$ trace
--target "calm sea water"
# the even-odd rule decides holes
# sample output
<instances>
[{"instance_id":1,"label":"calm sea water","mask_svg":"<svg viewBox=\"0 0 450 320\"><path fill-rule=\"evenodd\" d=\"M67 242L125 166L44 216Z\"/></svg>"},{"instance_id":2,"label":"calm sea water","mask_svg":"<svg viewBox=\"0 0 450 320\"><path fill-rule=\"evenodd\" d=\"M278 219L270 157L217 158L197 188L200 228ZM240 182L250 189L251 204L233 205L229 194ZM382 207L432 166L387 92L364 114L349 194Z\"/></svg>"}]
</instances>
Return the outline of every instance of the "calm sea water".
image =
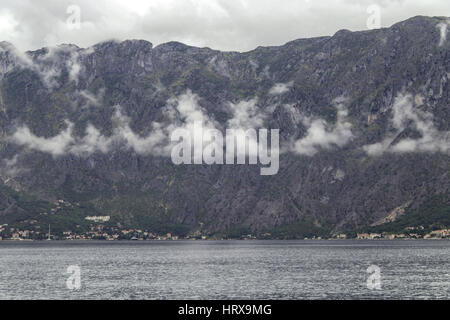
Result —
<instances>
[{"instance_id":1,"label":"calm sea water","mask_svg":"<svg viewBox=\"0 0 450 320\"><path fill-rule=\"evenodd\" d=\"M355 241L351 240L333 241L217 241L125 242L0 242L0 299L450 299L450 241ZM67 268L72 265L79 266L81 271L81 287L78 291L66 288ZM380 272L381 291L367 288L367 268L372 265L379 266Z\"/></svg>"}]
</instances>

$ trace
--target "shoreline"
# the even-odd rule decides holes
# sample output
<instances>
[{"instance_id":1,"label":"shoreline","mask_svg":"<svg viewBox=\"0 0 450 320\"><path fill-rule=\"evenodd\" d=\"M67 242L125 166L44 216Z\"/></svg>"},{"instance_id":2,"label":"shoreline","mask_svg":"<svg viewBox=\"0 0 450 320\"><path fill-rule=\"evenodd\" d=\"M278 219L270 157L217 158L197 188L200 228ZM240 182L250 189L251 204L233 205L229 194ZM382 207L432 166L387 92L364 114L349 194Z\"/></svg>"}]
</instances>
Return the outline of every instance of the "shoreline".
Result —
<instances>
[{"instance_id":1,"label":"shoreline","mask_svg":"<svg viewBox=\"0 0 450 320\"><path fill-rule=\"evenodd\" d=\"M219 242L217 241L226 242L236 241L245 242L258 242L277 241L284 242L282 241L309 242L313 241L316 242L324 242L328 241L339 242L353 241L370 242L379 242L402 241L449 241L450 238L409 238L387 239L363 239L351 238L349 239L182 239L172 240L168 239L164 240L151 239L147 240L115 240L93 239L70 239L50 240L16 239L6 239L0 240L0 243L28 243L33 242L42 243L65 242L91 242L114 243L119 243L123 242L134 243L163 242Z\"/></svg>"}]
</instances>

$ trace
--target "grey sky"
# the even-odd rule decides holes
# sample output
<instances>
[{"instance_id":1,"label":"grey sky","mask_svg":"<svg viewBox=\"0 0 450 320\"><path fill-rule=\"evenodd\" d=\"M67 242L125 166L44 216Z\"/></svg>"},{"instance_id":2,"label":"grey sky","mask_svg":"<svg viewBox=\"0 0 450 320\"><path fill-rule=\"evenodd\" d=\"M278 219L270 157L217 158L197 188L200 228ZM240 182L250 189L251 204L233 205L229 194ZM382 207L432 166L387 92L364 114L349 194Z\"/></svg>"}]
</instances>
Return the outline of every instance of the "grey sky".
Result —
<instances>
[{"instance_id":1,"label":"grey sky","mask_svg":"<svg viewBox=\"0 0 450 320\"><path fill-rule=\"evenodd\" d=\"M146 39L155 45L169 41L178 41L188 44L202 47L207 46L215 49L245 51L250 50L260 45L279 45L294 39L333 34L339 29L362 30L368 29L367 22L374 12L367 12L376 4L380 9L381 26L384 27L416 15L441 16L450 16L450 0L364 0L360 1L346 0L94 0L0 0L0 41L9 41L22 50L34 49L64 43L73 43L85 48L99 42L110 39ZM81 25L76 24L76 8L69 5L79 6Z\"/></svg>"}]
</instances>

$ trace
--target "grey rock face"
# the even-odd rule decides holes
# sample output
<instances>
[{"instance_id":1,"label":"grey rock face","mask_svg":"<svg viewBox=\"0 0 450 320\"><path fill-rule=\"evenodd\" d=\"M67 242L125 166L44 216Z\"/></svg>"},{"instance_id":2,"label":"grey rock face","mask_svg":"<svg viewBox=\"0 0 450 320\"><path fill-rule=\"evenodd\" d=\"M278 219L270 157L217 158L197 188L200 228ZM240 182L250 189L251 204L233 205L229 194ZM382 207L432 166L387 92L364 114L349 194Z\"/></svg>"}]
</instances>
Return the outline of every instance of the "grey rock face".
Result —
<instances>
[{"instance_id":1,"label":"grey rock face","mask_svg":"<svg viewBox=\"0 0 450 320\"><path fill-rule=\"evenodd\" d=\"M351 229L378 221L406 202L413 209L433 195L443 195L448 199L450 184L450 163L448 154L450 50L449 40L442 42L438 24L447 22L447 18L415 17L385 29L358 32L338 31L335 36L296 40L279 47L261 47L246 53L224 52L172 42L154 47L147 41L104 42L87 49L69 45L19 54L11 44L0 43L0 149L2 186L0 190L0 223L41 217L39 203L63 199L74 204L86 215L92 212L113 216L123 224L146 225L150 219L187 226L191 229L214 233L236 226L244 226L256 232L306 219L333 232ZM166 155L150 152L144 153L120 144L104 152L53 152L59 142L48 140L67 130L69 122L73 124L72 136L82 140L89 125L95 127L103 137L111 137L117 129L117 107L128 118L130 131L143 138L152 132L152 123L169 124L168 104L188 90L196 95L203 113L224 129L234 113L230 105L253 99L259 115L264 116L263 128L279 128L283 150L280 159L280 172L273 176L259 176L259 167L246 165L226 166L215 165L175 166ZM313 134L310 124L321 120L328 132L339 133L338 103L347 113L344 121L350 125L352 136L344 143L322 141L295 143ZM440 147L426 149L427 141L400 152L393 147L405 139L419 140L425 134L439 138ZM11 139L19 128L26 127L35 138L33 144L47 144L45 148ZM392 135L395 139L387 144L381 153L369 156L366 146L380 142ZM395 109L396 102L401 96L410 98L411 109ZM417 114L429 128L421 132L414 119ZM396 128L395 119L404 111L402 126ZM299 152L297 148L306 146L314 148L314 152ZM27 203L22 197L34 197Z\"/></svg>"}]
</instances>

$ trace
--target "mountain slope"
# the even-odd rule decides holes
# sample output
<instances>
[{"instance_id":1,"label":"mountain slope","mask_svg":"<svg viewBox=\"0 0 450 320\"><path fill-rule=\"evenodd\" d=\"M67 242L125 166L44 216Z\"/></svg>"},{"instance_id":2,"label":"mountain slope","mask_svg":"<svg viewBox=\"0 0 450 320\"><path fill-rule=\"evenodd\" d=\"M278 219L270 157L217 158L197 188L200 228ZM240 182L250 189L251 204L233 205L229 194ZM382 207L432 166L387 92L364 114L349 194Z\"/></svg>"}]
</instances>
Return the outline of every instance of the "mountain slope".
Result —
<instances>
[{"instance_id":1,"label":"mountain slope","mask_svg":"<svg viewBox=\"0 0 450 320\"><path fill-rule=\"evenodd\" d=\"M449 40L442 41L441 29L448 25L448 18L415 17L384 29L358 32L338 31L334 36L296 40L279 47L261 47L246 53L224 52L172 42L154 47L147 41L104 42L87 49L68 45L21 54L9 43L0 44L0 155L3 160L0 173L4 185L0 190L0 223L17 223L34 216L38 225L50 222L59 214L40 215L37 209L11 197L12 191L50 206L58 199L66 201L76 208L80 224L86 215L112 215L114 223L138 227L171 231L187 226L191 232L218 233L238 229L263 232L292 224L317 228L317 232L334 233L373 224L400 207L413 210L435 195L448 200L450 184L449 139L449 82L450 61ZM196 111L222 130L233 124L280 129L282 151L278 175L261 177L258 166L240 165L232 166L212 165L174 166L164 149L145 138L165 131L174 121L183 126ZM190 107L184 115L180 105Z\"/></svg>"}]
</instances>

